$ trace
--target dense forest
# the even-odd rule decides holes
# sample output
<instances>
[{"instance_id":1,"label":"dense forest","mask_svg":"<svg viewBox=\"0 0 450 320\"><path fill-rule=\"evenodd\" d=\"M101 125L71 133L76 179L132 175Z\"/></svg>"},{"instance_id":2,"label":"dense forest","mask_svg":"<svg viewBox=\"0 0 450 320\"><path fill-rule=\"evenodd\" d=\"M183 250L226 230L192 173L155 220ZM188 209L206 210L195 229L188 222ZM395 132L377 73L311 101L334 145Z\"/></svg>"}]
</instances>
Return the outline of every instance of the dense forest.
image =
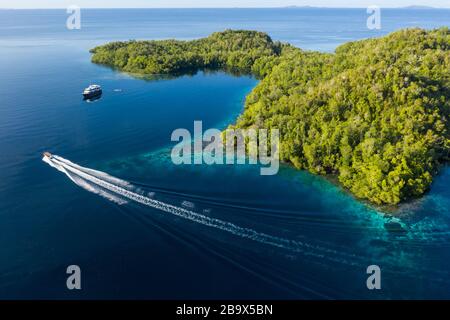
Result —
<instances>
[{"instance_id":1,"label":"dense forest","mask_svg":"<svg viewBox=\"0 0 450 320\"><path fill-rule=\"evenodd\" d=\"M449 129L450 93L450 30L446 28L428 31L416 28L399 31L381 38L351 42L338 47L334 54L305 51L286 44L275 42L266 34L253 31L227 31L213 34L207 38L191 41L135 41L110 43L93 49L92 62L109 65L125 71L147 74L182 74L204 69L218 69L253 74L262 80L247 98L244 112L232 127L279 128L281 135L281 159L299 168L318 174L336 174L343 185L359 198L367 199L377 204L394 204L421 195L428 190L440 165L448 161L450 144Z\"/></svg>"},{"instance_id":2,"label":"dense forest","mask_svg":"<svg viewBox=\"0 0 450 320\"><path fill-rule=\"evenodd\" d=\"M215 33L207 38L190 41L167 40L157 41L142 41L114 42L92 49L92 61L96 63L110 65L127 72L143 74L183 74L197 71L201 69L219 69L244 73L261 73L253 70L253 66L263 65L274 56L280 55L281 44L273 42L267 34L253 31L233 31L229 30L221 33Z\"/></svg>"}]
</instances>

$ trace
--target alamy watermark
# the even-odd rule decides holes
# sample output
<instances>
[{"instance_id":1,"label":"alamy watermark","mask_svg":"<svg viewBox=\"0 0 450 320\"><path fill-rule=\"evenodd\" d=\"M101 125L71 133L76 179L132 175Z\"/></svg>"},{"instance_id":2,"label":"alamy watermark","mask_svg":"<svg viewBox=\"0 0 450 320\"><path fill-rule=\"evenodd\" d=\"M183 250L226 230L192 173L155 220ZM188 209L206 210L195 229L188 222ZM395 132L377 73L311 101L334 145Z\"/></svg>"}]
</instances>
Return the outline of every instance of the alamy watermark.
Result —
<instances>
[{"instance_id":1,"label":"alamy watermark","mask_svg":"<svg viewBox=\"0 0 450 320\"><path fill-rule=\"evenodd\" d=\"M381 290L381 268L377 265L372 265L368 266L366 271L370 276L367 278L366 285L369 290Z\"/></svg>"},{"instance_id":2,"label":"alamy watermark","mask_svg":"<svg viewBox=\"0 0 450 320\"><path fill-rule=\"evenodd\" d=\"M195 121L193 136L188 129L181 128L174 130L171 136L171 141L180 142L173 147L171 154L172 162L177 165L185 164L189 165L193 164L198 165L202 164L213 165L227 164L228 165L235 164L242 165L246 164L261 165L260 171L261 175L274 175L278 173L279 169L279 129L244 129L228 129L223 132L217 129L209 129L203 132L203 126L202 121Z\"/></svg>"},{"instance_id":3,"label":"alamy watermark","mask_svg":"<svg viewBox=\"0 0 450 320\"><path fill-rule=\"evenodd\" d=\"M72 5L68 7L66 11L69 15L66 21L66 25L67 29L72 30L77 30L81 29L81 11L80 7L75 5Z\"/></svg>"},{"instance_id":4,"label":"alamy watermark","mask_svg":"<svg viewBox=\"0 0 450 320\"><path fill-rule=\"evenodd\" d=\"M66 272L69 276L66 281L66 283L67 289L72 290L81 290L81 268L77 265L71 265L67 267Z\"/></svg>"},{"instance_id":5,"label":"alamy watermark","mask_svg":"<svg viewBox=\"0 0 450 320\"><path fill-rule=\"evenodd\" d=\"M367 7L367 14L369 14L369 17L367 18L367 22L366 24L368 29L373 30L377 30L381 29L381 10L379 6L374 5Z\"/></svg>"}]
</instances>

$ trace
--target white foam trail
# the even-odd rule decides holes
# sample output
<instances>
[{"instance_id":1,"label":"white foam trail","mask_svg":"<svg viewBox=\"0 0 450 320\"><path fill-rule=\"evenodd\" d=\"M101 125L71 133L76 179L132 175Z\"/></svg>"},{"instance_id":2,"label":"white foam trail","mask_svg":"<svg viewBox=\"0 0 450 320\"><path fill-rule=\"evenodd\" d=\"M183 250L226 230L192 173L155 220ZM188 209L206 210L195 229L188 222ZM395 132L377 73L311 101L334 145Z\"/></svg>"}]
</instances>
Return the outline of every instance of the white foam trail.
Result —
<instances>
[{"instance_id":1,"label":"white foam trail","mask_svg":"<svg viewBox=\"0 0 450 320\"><path fill-rule=\"evenodd\" d=\"M99 171L83 167L80 166L68 160L63 158L56 155L52 157L70 166L78 169L88 173L94 176L107 181L114 184L124 187L130 186L130 183L124 180L111 176L104 172Z\"/></svg>"},{"instance_id":2,"label":"white foam trail","mask_svg":"<svg viewBox=\"0 0 450 320\"><path fill-rule=\"evenodd\" d=\"M64 173L73 181L78 185L89 191L104 195L99 192L103 189L110 192L107 194L121 195L118 199L125 198L136 202L174 215L210 227L219 229L241 237L250 239L262 243L296 252L300 252L306 255L312 256L350 265L360 265L355 262L355 255L320 246L310 244L305 242L286 239L258 232L252 229L239 226L229 222L214 218L186 209L155 200L130 190L133 186L129 183L123 180L108 175L102 172L82 167L71 162L59 156L54 156L50 159L44 157L43 161L54 167ZM93 189L87 188L85 184L81 184L73 177L79 177L98 187ZM114 184L113 181L118 181L119 185Z\"/></svg>"},{"instance_id":3,"label":"white foam trail","mask_svg":"<svg viewBox=\"0 0 450 320\"><path fill-rule=\"evenodd\" d=\"M128 203L127 201L91 184L88 183L84 180L68 171L62 166L51 161L45 156L42 160L51 166L64 173L76 184L84 189L88 191L99 195L109 200L121 205Z\"/></svg>"}]
</instances>

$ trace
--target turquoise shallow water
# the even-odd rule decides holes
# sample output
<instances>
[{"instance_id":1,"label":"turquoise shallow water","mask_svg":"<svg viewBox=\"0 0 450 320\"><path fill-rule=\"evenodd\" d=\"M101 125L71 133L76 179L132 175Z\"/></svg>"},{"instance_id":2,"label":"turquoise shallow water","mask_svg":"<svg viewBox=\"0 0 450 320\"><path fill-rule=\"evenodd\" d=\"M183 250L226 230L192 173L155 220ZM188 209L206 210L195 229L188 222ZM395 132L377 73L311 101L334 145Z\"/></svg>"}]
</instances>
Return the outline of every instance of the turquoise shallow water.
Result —
<instances>
[{"instance_id":1,"label":"turquoise shallow water","mask_svg":"<svg viewBox=\"0 0 450 320\"><path fill-rule=\"evenodd\" d=\"M222 73L204 73L172 79L142 80L90 63L88 49L106 41L134 38L195 38L230 27L265 30L277 40L288 41L306 48L329 51L345 41L383 34L401 27L416 25L427 27L448 25L448 11L420 10L386 10L382 30L372 33L365 28L365 10L278 10L86 10L81 30L72 32L65 29L65 11L0 11L0 175L0 298L210 298L449 298L450 214L449 168L444 168L427 195L390 212L368 206L325 179L283 165L277 176L261 176L258 166L174 166L170 158L170 133L177 128L193 129L193 120L202 120L205 127L223 128L242 112L244 98L258 82L249 76L238 77ZM41 161L40 152L49 150L83 166L103 171L133 183L139 193L217 219L272 236L280 246L264 243L135 203L120 205L78 187L66 177ZM65 267L77 263L83 270L83 291L70 293L65 286ZM369 291L366 287L366 267L372 264L380 265L382 272L382 291ZM79 92L91 82L101 83L105 91L102 98L92 103L82 102Z\"/></svg>"}]
</instances>

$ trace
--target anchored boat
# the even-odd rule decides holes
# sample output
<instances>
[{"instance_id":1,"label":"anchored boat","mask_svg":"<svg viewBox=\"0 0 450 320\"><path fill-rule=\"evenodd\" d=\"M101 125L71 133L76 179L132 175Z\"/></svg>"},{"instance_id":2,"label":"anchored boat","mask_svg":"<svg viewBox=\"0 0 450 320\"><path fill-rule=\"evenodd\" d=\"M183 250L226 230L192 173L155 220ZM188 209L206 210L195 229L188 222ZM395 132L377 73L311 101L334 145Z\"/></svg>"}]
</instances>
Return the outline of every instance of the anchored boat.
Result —
<instances>
[{"instance_id":1,"label":"anchored boat","mask_svg":"<svg viewBox=\"0 0 450 320\"><path fill-rule=\"evenodd\" d=\"M91 85L82 92L84 99L89 99L93 98L98 97L102 94L102 89L99 85L93 84L95 85Z\"/></svg>"}]
</instances>

